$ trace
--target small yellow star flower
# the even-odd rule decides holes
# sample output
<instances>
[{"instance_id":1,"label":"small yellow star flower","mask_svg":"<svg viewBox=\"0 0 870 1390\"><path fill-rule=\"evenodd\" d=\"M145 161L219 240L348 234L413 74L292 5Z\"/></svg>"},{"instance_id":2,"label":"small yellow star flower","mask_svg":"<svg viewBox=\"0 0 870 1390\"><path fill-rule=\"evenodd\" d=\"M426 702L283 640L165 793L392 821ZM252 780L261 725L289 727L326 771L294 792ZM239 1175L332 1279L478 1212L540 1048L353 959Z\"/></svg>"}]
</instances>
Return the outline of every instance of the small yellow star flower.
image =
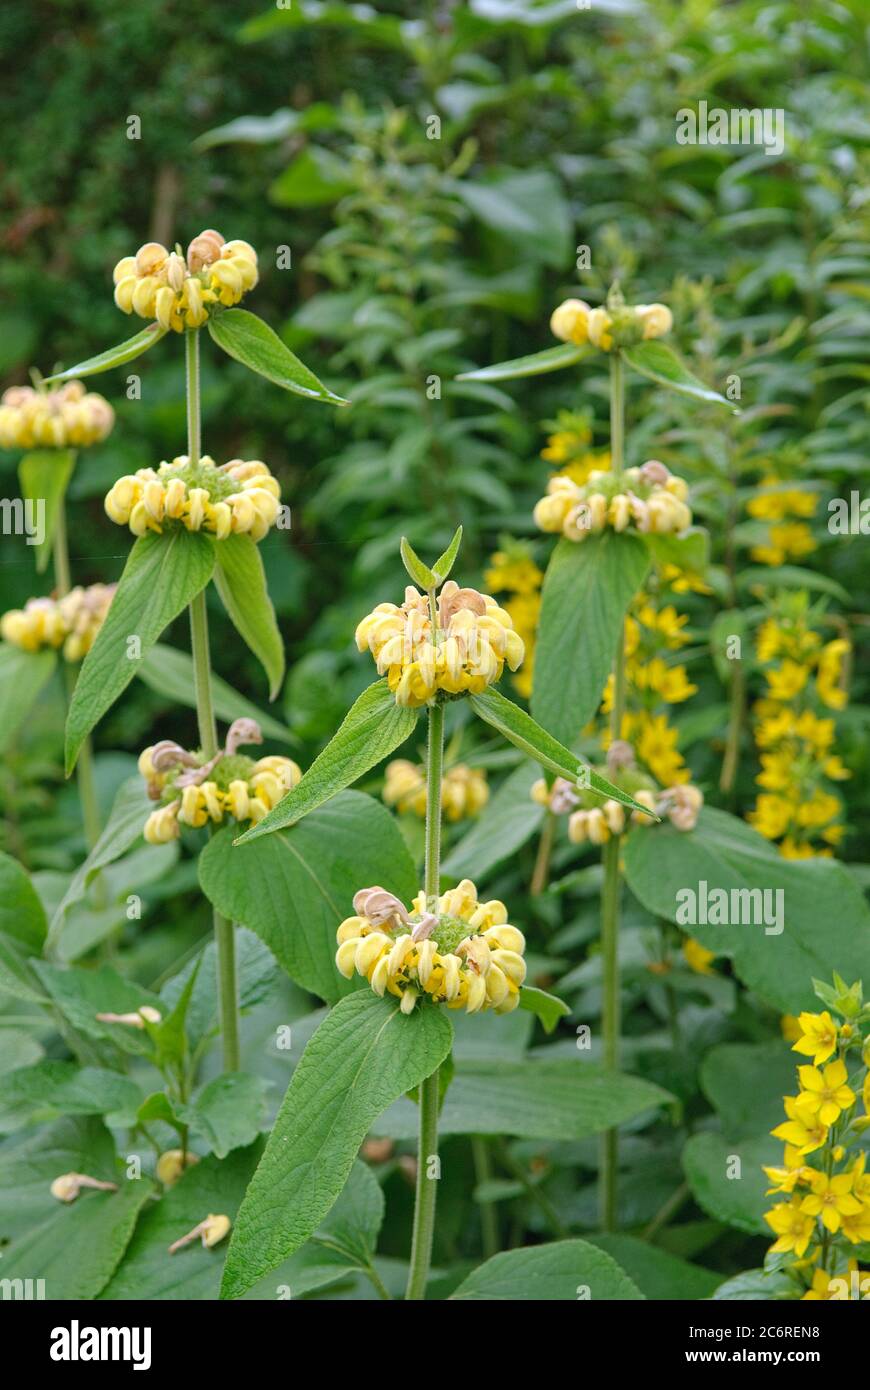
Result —
<instances>
[{"instance_id":1,"label":"small yellow star flower","mask_svg":"<svg viewBox=\"0 0 870 1390\"><path fill-rule=\"evenodd\" d=\"M800 1258L806 1252L814 1231L815 1221L801 1209L800 1199L794 1196L790 1202L778 1204L763 1216L778 1238L771 1247L772 1251L778 1253L794 1252Z\"/></svg>"},{"instance_id":2,"label":"small yellow star flower","mask_svg":"<svg viewBox=\"0 0 870 1390\"><path fill-rule=\"evenodd\" d=\"M812 1058L816 1067L822 1065L833 1055L837 1048L838 1030L829 1012L825 1011L820 1014L805 1012L801 1013L798 1020L801 1035L794 1044L792 1050Z\"/></svg>"},{"instance_id":3,"label":"small yellow star flower","mask_svg":"<svg viewBox=\"0 0 870 1390\"><path fill-rule=\"evenodd\" d=\"M793 1097L784 1097L784 1106L788 1119L770 1132L773 1136L782 1139L786 1144L791 1145L802 1155L815 1151L825 1143L829 1128L816 1117L802 1114L797 1108L797 1099Z\"/></svg>"},{"instance_id":4,"label":"small yellow star flower","mask_svg":"<svg viewBox=\"0 0 870 1390\"><path fill-rule=\"evenodd\" d=\"M817 1119L822 1125L829 1126L835 1123L842 1112L849 1109L855 1102L855 1094L847 1084L847 1072L845 1064L840 1059L825 1066L823 1071L813 1066L802 1066L797 1069L802 1091L796 1103L801 1118Z\"/></svg>"},{"instance_id":5,"label":"small yellow star flower","mask_svg":"<svg viewBox=\"0 0 870 1390\"><path fill-rule=\"evenodd\" d=\"M814 1172L810 1182L811 1192L801 1200L801 1210L813 1217L820 1216L823 1223L828 1230L835 1233L841 1228L843 1216L853 1217L861 1213L862 1205L851 1192L853 1178L851 1173L831 1176L821 1172Z\"/></svg>"}]
</instances>

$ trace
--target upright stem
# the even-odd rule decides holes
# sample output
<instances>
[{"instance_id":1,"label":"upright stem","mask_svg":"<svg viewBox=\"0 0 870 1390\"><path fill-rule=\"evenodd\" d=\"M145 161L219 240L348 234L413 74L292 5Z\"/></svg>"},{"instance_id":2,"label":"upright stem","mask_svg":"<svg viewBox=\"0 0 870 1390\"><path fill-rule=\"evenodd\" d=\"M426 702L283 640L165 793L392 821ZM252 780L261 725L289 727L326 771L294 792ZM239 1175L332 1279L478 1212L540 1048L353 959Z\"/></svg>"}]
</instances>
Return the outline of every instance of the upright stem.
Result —
<instances>
[{"instance_id":1,"label":"upright stem","mask_svg":"<svg viewBox=\"0 0 870 1390\"><path fill-rule=\"evenodd\" d=\"M431 1259L437 1190L437 1175L428 1172L432 1160L437 1158L438 1141L439 1073L437 1069L419 1085L419 1133L415 1204L411 1253L406 1301L424 1300ZM427 908L431 911L437 908L440 879L441 793L444 737L444 707L433 703L429 708L427 762L427 804L424 888Z\"/></svg>"},{"instance_id":2,"label":"upright stem","mask_svg":"<svg viewBox=\"0 0 870 1390\"><path fill-rule=\"evenodd\" d=\"M609 1070L617 1070L621 1027L619 953L619 934L621 889L620 866L621 839L620 835L612 835L604 846L602 858L604 875L601 910L601 932L603 987L602 1021L604 1066ZM618 1131L613 1127L602 1134L600 1147L599 1192L600 1222L605 1231L615 1230L617 1205ZM624 470L624 369L620 353L614 352L610 360L611 468L618 475ZM625 626L623 622L620 631L613 671L613 696L610 720L611 740L621 740L626 698L625 645Z\"/></svg>"},{"instance_id":3,"label":"upright stem","mask_svg":"<svg viewBox=\"0 0 870 1390\"><path fill-rule=\"evenodd\" d=\"M76 775L86 842L89 852L93 849L99 838L102 829L94 775L92 743L89 734L82 743L76 766ZM67 533L65 499L61 499L55 524L53 540L53 563L56 593L58 597L63 597L70 592L72 582ZM66 667L68 696L71 697L75 682L71 666Z\"/></svg>"},{"instance_id":4,"label":"upright stem","mask_svg":"<svg viewBox=\"0 0 870 1390\"><path fill-rule=\"evenodd\" d=\"M213 921L217 960L218 1000L224 1072L239 1071L240 1059L237 971L233 922L214 910ZM205 588L190 603L191 641L198 727L201 750L207 760L219 751L211 685L211 666ZM185 332L186 391L188 438L188 455L192 464L197 464L201 456L201 433L198 329Z\"/></svg>"}]
</instances>

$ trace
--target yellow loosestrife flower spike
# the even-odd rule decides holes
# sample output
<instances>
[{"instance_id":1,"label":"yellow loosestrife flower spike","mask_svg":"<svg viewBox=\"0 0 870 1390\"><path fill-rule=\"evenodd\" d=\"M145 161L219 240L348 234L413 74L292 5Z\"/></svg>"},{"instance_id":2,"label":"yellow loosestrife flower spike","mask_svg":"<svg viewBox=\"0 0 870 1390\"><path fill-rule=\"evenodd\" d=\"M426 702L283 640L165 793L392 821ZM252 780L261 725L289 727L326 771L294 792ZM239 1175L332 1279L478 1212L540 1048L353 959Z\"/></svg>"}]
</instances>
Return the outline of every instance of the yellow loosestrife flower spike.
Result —
<instances>
[{"instance_id":1,"label":"yellow loosestrife flower spike","mask_svg":"<svg viewBox=\"0 0 870 1390\"><path fill-rule=\"evenodd\" d=\"M479 692L500 679L505 663L514 672L523 661L524 647L508 613L490 596L447 580L439 592L434 625L427 597L412 586L406 587L404 604L381 603L358 625L355 636L359 651L370 650L380 675L385 675L398 704L417 707L433 699L439 691L451 696Z\"/></svg>"},{"instance_id":2,"label":"yellow loosestrife flower spike","mask_svg":"<svg viewBox=\"0 0 870 1390\"><path fill-rule=\"evenodd\" d=\"M261 541L277 520L280 510L280 485L263 461L234 459L218 467L210 456L204 456L193 466L187 455L182 455L153 469L145 468L117 480L105 498L105 511L116 524L125 525L138 537L149 531L160 533L177 522L190 531L206 530L220 541L232 533L249 533L255 542Z\"/></svg>"},{"instance_id":3,"label":"yellow loosestrife flower spike","mask_svg":"<svg viewBox=\"0 0 870 1390\"><path fill-rule=\"evenodd\" d=\"M389 993L399 999L402 1012L411 1013L421 997L472 1013L492 1009L498 1013L511 1012L519 1004L519 991L526 974L524 933L508 923L506 906L498 900L479 902L476 886L469 880L438 897L434 913L427 909L425 894L419 894L409 911L399 900L379 886L360 890L353 899L354 913L338 927L336 967L349 980L355 972L365 977L377 995Z\"/></svg>"},{"instance_id":4,"label":"yellow loosestrife flower spike","mask_svg":"<svg viewBox=\"0 0 870 1390\"><path fill-rule=\"evenodd\" d=\"M0 447L20 449L86 447L103 441L112 430L115 418L113 409L106 399L97 393L87 393L81 381L72 381L55 390L44 390L23 386L10 387L0 399Z\"/></svg>"},{"instance_id":5,"label":"yellow loosestrife flower spike","mask_svg":"<svg viewBox=\"0 0 870 1390\"><path fill-rule=\"evenodd\" d=\"M125 313L135 313L142 318L156 320L162 328L178 332L203 327L214 307L236 305L258 282L257 254L246 241L225 242L220 232L208 228L189 243L186 257L155 242L145 243L134 256L122 258L113 271L115 304Z\"/></svg>"}]
</instances>

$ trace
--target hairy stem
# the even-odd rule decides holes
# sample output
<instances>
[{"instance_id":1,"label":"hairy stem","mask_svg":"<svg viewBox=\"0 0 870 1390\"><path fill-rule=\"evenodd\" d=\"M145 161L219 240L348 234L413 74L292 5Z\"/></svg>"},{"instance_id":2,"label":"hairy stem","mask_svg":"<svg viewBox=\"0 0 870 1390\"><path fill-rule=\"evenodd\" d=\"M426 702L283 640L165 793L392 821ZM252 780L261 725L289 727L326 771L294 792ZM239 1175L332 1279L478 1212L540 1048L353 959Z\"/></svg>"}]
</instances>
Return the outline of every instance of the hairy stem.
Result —
<instances>
[{"instance_id":1,"label":"hairy stem","mask_svg":"<svg viewBox=\"0 0 870 1390\"><path fill-rule=\"evenodd\" d=\"M415 1203L411 1254L406 1300L417 1301L424 1299L431 1260L437 1189L437 1175L429 1176L430 1163L437 1158L439 1095L439 1073L437 1069L419 1085L419 1133ZM424 890L427 909L436 911L440 879L441 797L444 737L444 707L433 703L429 708L427 762L427 803Z\"/></svg>"},{"instance_id":2,"label":"hairy stem","mask_svg":"<svg viewBox=\"0 0 870 1390\"><path fill-rule=\"evenodd\" d=\"M214 937L216 942L219 1015L224 1072L239 1071L240 1059L237 971L233 923L215 910L213 916ZM201 750L206 759L212 758L218 750L217 732L213 704L206 593L204 588L190 603L191 641L198 727ZM188 454L192 463L198 463L201 455L201 434L198 329L185 332L186 396L187 402Z\"/></svg>"}]
</instances>

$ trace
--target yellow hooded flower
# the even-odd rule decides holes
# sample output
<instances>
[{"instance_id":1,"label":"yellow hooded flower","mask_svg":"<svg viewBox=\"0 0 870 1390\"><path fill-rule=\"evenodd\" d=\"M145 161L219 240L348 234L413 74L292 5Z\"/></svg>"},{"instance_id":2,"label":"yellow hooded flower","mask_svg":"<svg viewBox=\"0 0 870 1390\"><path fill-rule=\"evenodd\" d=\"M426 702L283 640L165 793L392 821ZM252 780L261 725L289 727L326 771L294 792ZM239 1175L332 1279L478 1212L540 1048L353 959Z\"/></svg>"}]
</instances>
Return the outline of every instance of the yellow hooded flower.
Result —
<instances>
[{"instance_id":1,"label":"yellow hooded flower","mask_svg":"<svg viewBox=\"0 0 870 1390\"><path fill-rule=\"evenodd\" d=\"M10 610L0 618L0 634L3 640L33 654L46 647L57 649L62 646L65 660L72 663L82 660L92 645L108 611L116 586L96 584L85 588L78 586L60 599L43 598L29 600L23 610Z\"/></svg>"},{"instance_id":2,"label":"yellow hooded flower","mask_svg":"<svg viewBox=\"0 0 870 1390\"><path fill-rule=\"evenodd\" d=\"M114 412L110 404L100 394L87 392L81 381L71 381L54 390L17 386L9 388L0 399L0 447L24 449L45 448L86 447L105 440L114 426Z\"/></svg>"},{"instance_id":3,"label":"yellow hooded flower","mask_svg":"<svg viewBox=\"0 0 870 1390\"><path fill-rule=\"evenodd\" d=\"M220 540L232 533L249 533L254 541L260 542L277 520L280 509L280 486L263 461L234 459L218 467L210 456L204 456L193 466L187 456L180 456L169 462L162 462L157 469L146 468L122 477L113 485L105 499L105 511L116 524L125 525L137 536L150 531L161 533L169 522L179 522L190 531L206 530Z\"/></svg>"}]
</instances>

